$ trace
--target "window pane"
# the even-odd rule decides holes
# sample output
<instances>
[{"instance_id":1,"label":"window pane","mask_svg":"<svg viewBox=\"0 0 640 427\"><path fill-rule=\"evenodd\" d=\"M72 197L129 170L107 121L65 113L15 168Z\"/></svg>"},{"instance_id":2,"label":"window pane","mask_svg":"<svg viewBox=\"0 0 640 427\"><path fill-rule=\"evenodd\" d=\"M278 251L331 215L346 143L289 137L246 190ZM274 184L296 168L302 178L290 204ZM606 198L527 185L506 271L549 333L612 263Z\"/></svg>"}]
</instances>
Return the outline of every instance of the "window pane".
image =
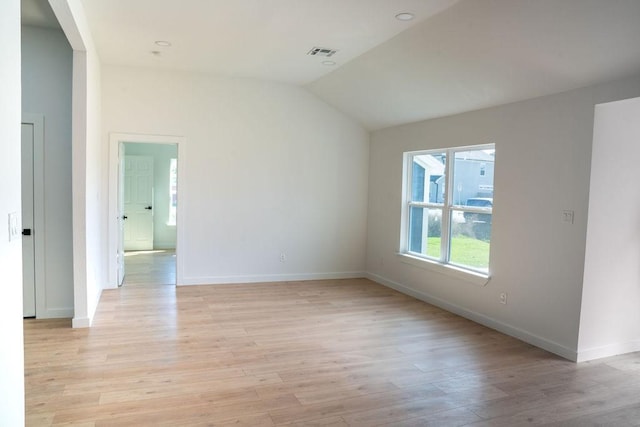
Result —
<instances>
[{"instance_id":1,"label":"window pane","mask_svg":"<svg viewBox=\"0 0 640 427\"><path fill-rule=\"evenodd\" d=\"M450 263L470 268L488 273L491 231L492 223L491 218L491 214L482 214L485 220L479 221L470 221L465 218L464 220L455 212L452 213L450 248ZM464 212L465 217L470 212Z\"/></svg>"},{"instance_id":2,"label":"window pane","mask_svg":"<svg viewBox=\"0 0 640 427\"><path fill-rule=\"evenodd\" d=\"M454 167L453 187L451 204L461 206L488 207L492 207L493 201L494 153L495 155L495 149L479 149L474 150L455 152Z\"/></svg>"},{"instance_id":3,"label":"window pane","mask_svg":"<svg viewBox=\"0 0 640 427\"><path fill-rule=\"evenodd\" d=\"M444 198L445 184L444 172L445 172L446 155L443 151L442 153L435 153L416 155L412 157L412 164L411 201L438 203L442 203Z\"/></svg>"},{"instance_id":4,"label":"window pane","mask_svg":"<svg viewBox=\"0 0 640 427\"><path fill-rule=\"evenodd\" d=\"M412 206L410 209L408 245L409 251L437 259L440 259L441 225L442 213L442 209L430 209Z\"/></svg>"},{"instance_id":5,"label":"window pane","mask_svg":"<svg viewBox=\"0 0 640 427\"><path fill-rule=\"evenodd\" d=\"M170 162L169 175L169 214L168 225L176 225L177 196L177 159L173 158Z\"/></svg>"},{"instance_id":6,"label":"window pane","mask_svg":"<svg viewBox=\"0 0 640 427\"><path fill-rule=\"evenodd\" d=\"M410 153L404 158L408 163L405 167L407 183L405 198L409 212L403 227L407 245L401 248L402 252L415 254L441 262L488 274L490 245L492 228L494 167L495 161L495 144L481 146L444 149ZM448 220L446 229L442 229L442 217Z\"/></svg>"}]
</instances>

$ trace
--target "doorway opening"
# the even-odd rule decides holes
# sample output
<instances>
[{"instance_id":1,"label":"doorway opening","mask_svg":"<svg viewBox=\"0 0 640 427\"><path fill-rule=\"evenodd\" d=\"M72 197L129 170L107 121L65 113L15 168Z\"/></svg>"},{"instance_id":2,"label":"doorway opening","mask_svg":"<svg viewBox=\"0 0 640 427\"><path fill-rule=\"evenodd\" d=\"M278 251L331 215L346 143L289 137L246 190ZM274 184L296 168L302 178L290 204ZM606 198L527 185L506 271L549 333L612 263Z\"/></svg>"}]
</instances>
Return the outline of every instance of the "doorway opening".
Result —
<instances>
[{"instance_id":1,"label":"doorway opening","mask_svg":"<svg viewBox=\"0 0 640 427\"><path fill-rule=\"evenodd\" d=\"M121 176L124 180L120 197L123 201L123 223L124 275L120 285L143 285L147 284L176 285L175 267L177 192L177 144L167 144L123 142L121 147L125 158L120 160L123 171Z\"/></svg>"},{"instance_id":2,"label":"doorway opening","mask_svg":"<svg viewBox=\"0 0 640 427\"><path fill-rule=\"evenodd\" d=\"M183 187L181 165L184 148L184 138L143 135L112 134L110 138L110 213L110 287L152 285L177 285L180 281L180 258L179 254L182 218L178 195Z\"/></svg>"}]
</instances>

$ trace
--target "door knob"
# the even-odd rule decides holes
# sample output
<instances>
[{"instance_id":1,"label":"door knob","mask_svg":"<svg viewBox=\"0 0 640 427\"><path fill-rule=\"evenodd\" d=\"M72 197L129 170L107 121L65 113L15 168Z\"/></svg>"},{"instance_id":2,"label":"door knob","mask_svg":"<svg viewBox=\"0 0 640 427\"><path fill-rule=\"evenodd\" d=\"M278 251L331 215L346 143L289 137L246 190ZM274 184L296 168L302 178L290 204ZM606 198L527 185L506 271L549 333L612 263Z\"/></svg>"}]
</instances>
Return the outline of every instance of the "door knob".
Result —
<instances>
[{"instance_id":1,"label":"door knob","mask_svg":"<svg viewBox=\"0 0 640 427\"><path fill-rule=\"evenodd\" d=\"M147 210L152 210L152 206L148 206L143 209Z\"/></svg>"},{"instance_id":2,"label":"door knob","mask_svg":"<svg viewBox=\"0 0 640 427\"><path fill-rule=\"evenodd\" d=\"M128 217L125 215L123 215L122 218L124 220L126 220Z\"/></svg>"},{"instance_id":3,"label":"door knob","mask_svg":"<svg viewBox=\"0 0 640 427\"><path fill-rule=\"evenodd\" d=\"M25 236L30 236L32 234L32 230L30 229L23 229L22 231L22 235Z\"/></svg>"}]
</instances>

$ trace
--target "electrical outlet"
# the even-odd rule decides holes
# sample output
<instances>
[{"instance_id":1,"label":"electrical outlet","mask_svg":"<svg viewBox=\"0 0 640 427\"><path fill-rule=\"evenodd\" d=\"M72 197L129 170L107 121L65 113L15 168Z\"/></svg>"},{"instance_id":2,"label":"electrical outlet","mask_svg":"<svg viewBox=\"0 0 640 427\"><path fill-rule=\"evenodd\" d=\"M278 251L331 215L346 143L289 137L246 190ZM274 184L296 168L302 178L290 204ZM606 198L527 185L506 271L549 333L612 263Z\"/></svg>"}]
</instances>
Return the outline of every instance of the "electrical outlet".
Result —
<instances>
[{"instance_id":1,"label":"electrical outlet","mask_svg":"<svg viewBox=\"0 0 640 427\"><path fill-rule=\"evenodd\" d=\"M13 212L8 214L8 222L9 234L8 232L9 241L18 240L21 234L20 230L18 213Z\"/></svg>"},{"instance_id":2,"label":"electrical outlet","mask_svg":"<svg viewBox=\"0 0 640 427\"><path fill-rule=\"evenodd\" d=\"M286 253L281 253L280 256L280 262L284 263L285 261L286 263Z\"/></svg>"},{"instance_id":3,"label":"electrical outlet","mask_svg":"<svg viewBox=\"0 0 640 427\"><path fill-rule=\"evenodd\" d=\"M499 300L501 304L507 304L507 293L505 292L503 292L499 294Z\"/></svg>"}]
</instances>

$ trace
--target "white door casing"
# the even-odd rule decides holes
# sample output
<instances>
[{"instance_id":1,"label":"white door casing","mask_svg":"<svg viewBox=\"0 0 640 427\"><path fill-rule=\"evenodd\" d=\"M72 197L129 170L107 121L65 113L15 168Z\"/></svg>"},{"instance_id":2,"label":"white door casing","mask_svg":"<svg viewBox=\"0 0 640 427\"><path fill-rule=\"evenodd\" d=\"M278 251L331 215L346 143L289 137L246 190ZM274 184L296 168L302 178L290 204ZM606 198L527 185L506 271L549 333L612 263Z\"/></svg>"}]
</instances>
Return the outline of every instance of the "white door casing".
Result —
<instances>
[{"instance_id":1,"label":"white door casing","mask_svg":"<svg viewBox=\"0 0 640 427\"><path fill-rule=\"evenodd\" d=\"M183 284L184 271L183 251L185 247L185 216L187 201L186 193L188 186L185 166L187 155L187 139L182 136L158 135L130 133L114 133L109 133L109 190L108 194L109 206L108 226L109 232L108 283L105 288L112 289L118 287L118 261L117 257L118 240L123 238L120 232L118 209L118 153L120 144L124 142L139 143L168 144L176 144L178 151L178 169L177 192L180 198L177 205L176 228L176 285Z\"/></svg>"},{"instance_id":2,"label":"white door casing","mask_svg":"<svg viewBox=\"0 0 640 427\"><path fill-rule=\"evenodd\" d=\"M153 185L154 181L153 168L153 156L135 156L125 155L124 182L124 214L126 218L124 222L124 250L153 250Z\"/></svg>"},{"instance_id":3,"label":"white door casing","mask_svg":"<svg viewBox=\"0 0 640 427\"><path fill-rule=\"evenodd\" d=\"M117 183L118 189L118 198L117 202L118 218L118 232L119 236L117 246L117 253L116 257L117 261L117 286L122 286L124 280L125 272L124 247L124 235L125 213L124 206L125 160L125 151L123 142L118 142L118 179Z\"/></svg>"}]
</instances>

